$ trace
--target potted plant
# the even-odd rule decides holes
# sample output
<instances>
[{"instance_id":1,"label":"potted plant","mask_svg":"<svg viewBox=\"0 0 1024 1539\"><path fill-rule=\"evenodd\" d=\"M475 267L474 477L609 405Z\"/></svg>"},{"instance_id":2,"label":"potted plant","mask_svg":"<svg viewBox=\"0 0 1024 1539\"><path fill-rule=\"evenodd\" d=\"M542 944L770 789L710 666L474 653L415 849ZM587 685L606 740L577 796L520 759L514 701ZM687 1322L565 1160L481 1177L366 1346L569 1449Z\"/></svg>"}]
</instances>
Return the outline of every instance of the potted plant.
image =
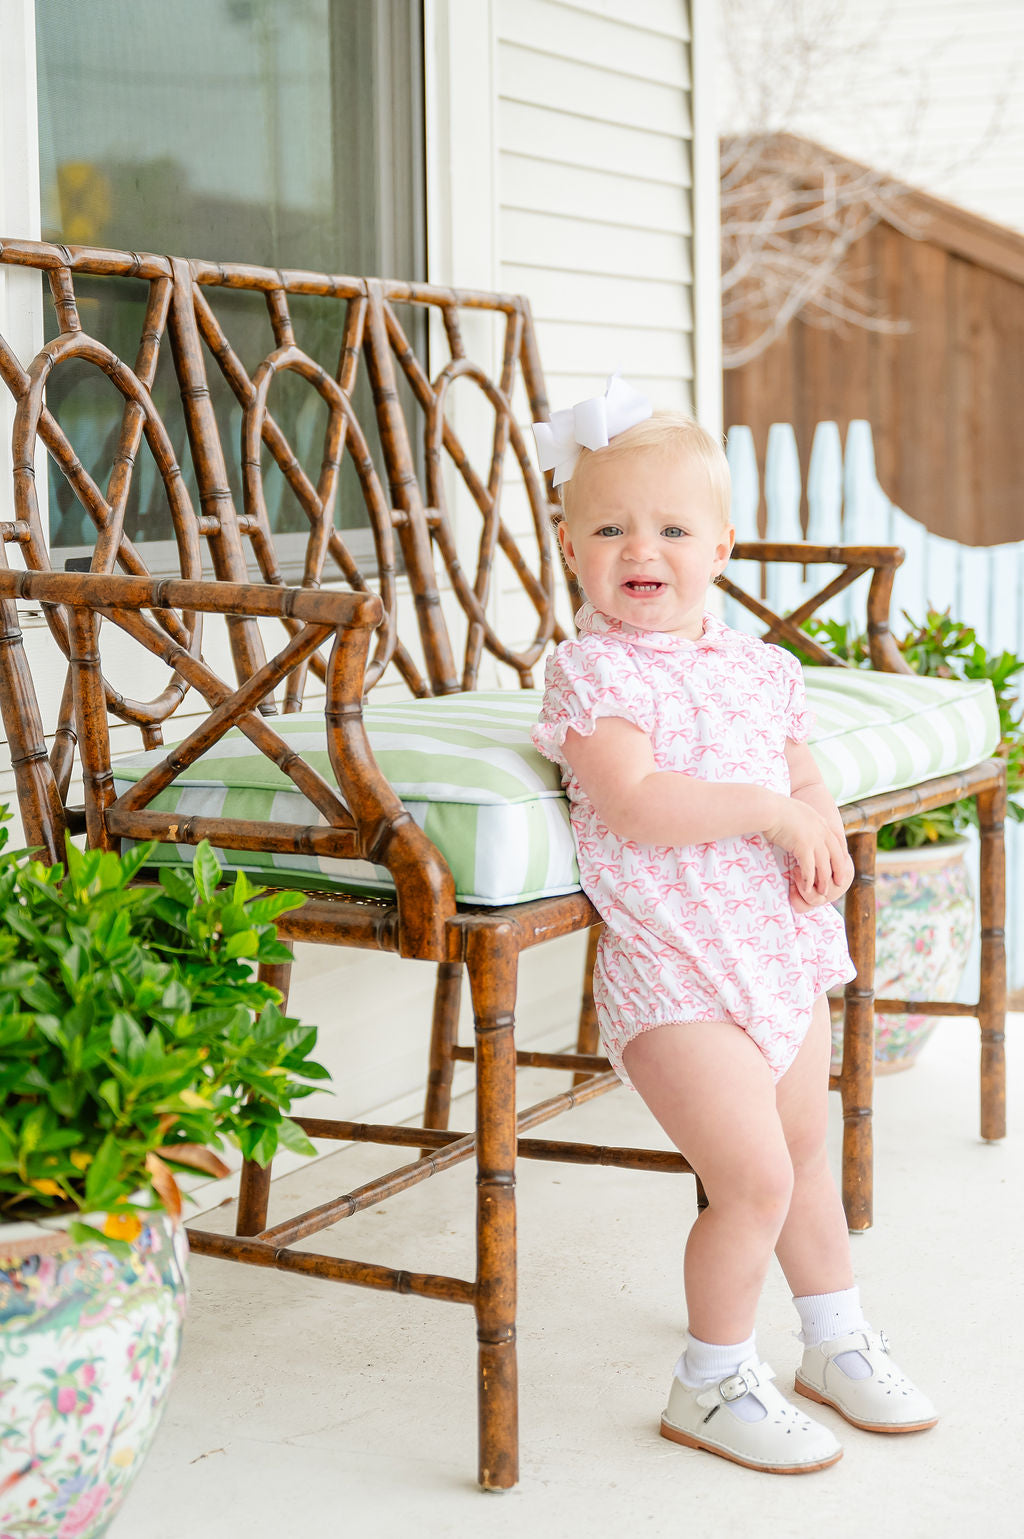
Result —
<instances>
[{"instance_id":1,"label":"potted plant","mask_svg":"<svg viewBox=\"0 0 1024 1539\"><path fill-rule=\"evenodd\" d=\"M975 905L966 858L966 830L977 823L975 802L966 800L893 822L879 830L876 875L876 993L882 997L952 999L956 995L969 954L974 924ZM903 614L909 630L896 643L911 668L920 675L957 680L991 680L999 713L1000 743L997 752L1007 761L1008 816L1024 820L1024 727L1021 704L1015 692L1024 659L1006 651L990 652L980 644L974 630L943 611L929 609L922 624ZM875 1071L885 1073L911 1067L938 1019L918 1014L896 1015L876 1014ZM856 634L848 623L810 618L802 628L839 657L855 666L870 667L867 634ZM833 1073L838 1068L842 1051L841 1021L833 1021Z\"/></svg>"},{"instance_id":2,"label":"potted plant","mask_svg":"<svg viewBox=\"0 0 1024 1539\"><path fill-rule=\"evenodd\" d=\"M124 855L67 847L67 866L46 867L26 852L9 853L0 827L0 1533L7 1539L87 1539L105 1532L156 1429L176 1359L186 1294L186 1245L176 1173L228 1174L216 1151L228 1140L261 1165L282 1145L311 1154L312 1145L286 1112L327 1073L310 1058L317 1032L281 1014L278 992L254 976L254 964L286 960L273 920L304 899L294 892L265 895L240 872L229 886L208 844L198 846L191 870L162 870L158 886L132 885L153 846L137 846Z\"/></svg>"}]
</instances>

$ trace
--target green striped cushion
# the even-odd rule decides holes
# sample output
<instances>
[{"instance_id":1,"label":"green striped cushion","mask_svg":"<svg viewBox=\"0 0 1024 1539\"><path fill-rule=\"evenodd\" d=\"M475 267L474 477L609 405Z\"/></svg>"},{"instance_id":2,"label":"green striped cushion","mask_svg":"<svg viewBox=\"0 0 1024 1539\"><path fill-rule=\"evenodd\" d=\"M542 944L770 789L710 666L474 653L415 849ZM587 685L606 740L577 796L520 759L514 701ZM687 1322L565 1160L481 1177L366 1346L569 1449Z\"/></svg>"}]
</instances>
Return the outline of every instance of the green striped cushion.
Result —
<instances>
[{"instance_id":1,"label":"green striped cushion","mask_svg":"<svg viewBox=\"0 0 1024 1539\"><path fill-rule=\"evenodd\" d=\"M365 709L367 731L377 761L414 819L446 856L461 900L491 905L575 891L579 874L558 769L533 749L529 734L540 707L540 691L459 694ZM992 752L998 739L998 719L990 686L830 669L807 669L808 701L818 720L810 741L830 790L840 803L967 767ZM153 808L187 816L226 816L249 820L308 823L317 817L306 800L279 769L235 729L152 803ZM243 868L268 884L367 892L392 891L387 871L367 863L308 856L220 851L227 868ZM323 722L314 716L286 716L271 722L327 780L332 781ZM166 755L163 747L120 760L115 766L115 785L119 794ZM157 863L191 862L190 846L158 846Z\"/></svg>"},{"instance_id":2,"label":"green striped cushion","mask_svg":"<svg viewBox=\"0 0 1024 1539\"><path fill-rule=\"evenodd\" d=\"M540 692L481 691L365 708L367 730L376 760L410 813L447 858L460 900L498 904L575 891L579 886L574 847L558 769L534 750L529 735L539 713ZM188 814L306 823L322 820L282 772L234 729L216 747L151 803L154 809ZM387 870L365 862L245 851L217 851L228 869L244 869L266 883L375 893L394 890ZM329 783L333 783L322 717L295 715L272 719L268 724L291 743ZM119 793L167 753L160 748L116 762L114 783ZM192 852L187 846L165 845L155 851L155 863L191 862Z\"/></svg>"},{"instance_id":3,"label":"green striped cushion","mask_svg":"<svg viewBox=\"0 0 1024 1539\"><path fill-rule=\"evenodd\" d=\"M991 684L987 680L963 682L824 667L803 669L807 698L816 719L809 740L827 787L839 805L966 768L993 753L999 741L998 713Z\"/></svg>"}]
</instances>

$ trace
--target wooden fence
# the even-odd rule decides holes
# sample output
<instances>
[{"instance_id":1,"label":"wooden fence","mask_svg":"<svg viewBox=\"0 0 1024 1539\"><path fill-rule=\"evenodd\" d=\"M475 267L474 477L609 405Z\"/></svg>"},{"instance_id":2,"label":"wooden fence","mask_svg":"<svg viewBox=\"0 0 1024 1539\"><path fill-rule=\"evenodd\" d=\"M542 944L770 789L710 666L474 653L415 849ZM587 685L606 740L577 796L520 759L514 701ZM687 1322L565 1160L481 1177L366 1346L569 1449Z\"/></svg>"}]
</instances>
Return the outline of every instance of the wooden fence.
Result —
<instances>
[{"instance_id":1,"label":"wooden fence","mask_svg":"<svg viewBox=\"0 0 1024 1539\"><path fill-rule=\"evenodd\" d=\"M1024 542L974 548L933 534L893 505L878 482L870 424L859 419L850 423L844 447L836 422L819 422L814 435L805 486L793 426L777 423L770 428L760 471L757 445L749 427L730 428L727 449L733 483L733 513L738 539L809 540L815 543L895 544L903 547L907 556L895 579L891 626L898 637L909 629L903 613L919 623L929 608L950 609L952 616L972 626L985 649L1024 654ZM1024 825L1007 820L1007 931L1010 989L1024 988L1024 928ZM833 573L829 567L815 567L806 582L798 568L766 569L766 597L775 609L787 611L824 586ZM866 584L855 584L819 612L826 617L849 621L860 630L864 628ZM741 629L757 629L752 616L727 599L725 620Z\"/></svg>"}]
</instances>

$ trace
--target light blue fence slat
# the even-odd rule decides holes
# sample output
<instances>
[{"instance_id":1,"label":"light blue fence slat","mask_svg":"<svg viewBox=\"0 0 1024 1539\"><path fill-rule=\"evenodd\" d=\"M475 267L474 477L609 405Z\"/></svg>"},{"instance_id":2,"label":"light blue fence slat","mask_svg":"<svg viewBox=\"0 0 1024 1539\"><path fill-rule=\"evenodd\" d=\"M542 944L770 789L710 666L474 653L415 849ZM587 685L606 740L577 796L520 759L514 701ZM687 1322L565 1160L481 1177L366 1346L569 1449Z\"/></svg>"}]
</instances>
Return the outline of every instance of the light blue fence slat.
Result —
<instances>
[{"instance_id":1,"label":"light blue fence slat","mask_svg":"<svg viewBox=\"0 0 1024 1539\"><path fill-rule=\"evenodd\" d=\"M786 543L800 543L804 538L800 518L801 484L800 465L794 430L790 424L773 424L769 430L765 466L766 527L771 530L771 538ZM798 606L805 586L801 569L790 563L776 563L768 566L766 573L766 594L768 605L778 613L785 613Z\"/></svg>"},{"instance_id":2,"label":"light blue fence slat","mask_svg":"<svg viewBox=\"0 0 1024 1539\"><path fill-rule=\"evenodd\" d=\"M809 542L828 545L838 543L841 537L841 524L843 489L843 469L842 450L838 424L831 422L822 422L816 426L808 470L807 489L808 513L807 538Z\"/></svg>"},{"instance_id":3,"label":"light blue fence slat","mask_svg":"<svg viewBox=\"0 0 1024 1539\"><path fill-rule=\"evenodd\" d=\"M729 430L726 450L732 482L732 521L735 528L737 541L755 540L759 538L758 521L758 510L760 502L760 481L753 433L748 427L740 425ZM738 630L756 634L763 628L750 612L730 598L726 598L724 609L725 623ZM741 586L751 579L745 575L759 570L748 563L744 563L738 580Z\"/></svg>"},{"instance_id":4,"label":"light blue fence slat","mask_svg":"<svg viewBox=\"0 0 1024 1539\"><path fill-rule=\"evenodd\" d=\"M927 608L925 549L928 535L924 527L898 509L893 509L888 539L905 550L905 560L895 574L892 602L890 608L890 627L896 636L904 635L907 628L904 613L909 614L916 623L922 622Z\"/></svg>"},{"instance_id":5,"label":"light blue fence slat","mask_svg":"<svg viewBox=\"0 0 1024 1539\"><path fill-rule=\"evenodd\" d=\"M1021 609L1024 598L1024 546L1006 544L987 548L986 552L989 568L987 624L992 645L995 649L1016 652L1024 651L1024 614Z\"/></svg>"},{"instance_id":6,"label":"light blue fence slat","mask_svg":"<svg viewBox=\"0 0 1024 1539\"><path fill-rule=\"evenodd\" d=\"M822 422L817 425L813 440L807 479L808 522L806 539L812 544L835 545L842 541L843 465L841 440L838 425L834 422ZM840 594L817 611L819 618L841 620L845 618L849 602ZM840 571L839 566L819 566L809 570L809 577L815 591L827 585Z\"/></svg>"},{"instance_id":7,"label":"light blue fence slat","mask_svg":"<svg viewBox=\"0 0 1024 1539\"><path fill-rule=\"evenodd\" d=\"M958 618L962 617L957 604L958 571L963 547L942 537L930 534L925 543L925 586L928 607L941 612L948 609Z\"/></svg>"},{"instance_id":8,"label":"light blue fence slat","mask_svg":"<svg viewBox=\"0 0 1024 1539\"><path fill-rule=\"evenodd\" d=\"M877 481L873 441L869 422L857 418L848 425L844 457L844 506L842 530L843 540L847 544L866 545L884 543L891 538L889 532L892 519L892 505ZM844 594L843 614L849 622L861 628L866 624L866 593L861 582Z\"/></svg>"},{"instance_id":9,"label":"light blue fence slat","mask_svg":"<svg viewBox=\"0 0 1024 1539\"><path fill-rule=\"evenodd\" d=\"M760 481L753 432L747 426L736 426L729 431L726 451L732 482L732 520L738 541L754 540L759 537L757 517L760 500Z\"/></svg>"},{"instance_id":10,"label":"light blue fence slat","mask_svg":"<svg viewBox=\"0 0 1024 1539\"><path fill-rule=\"evenodd\" d=\"M887 536L890 502L877 481L873 443L869 422L858 419L849 423L844 456L844 498L843 539L848 544L876 544L884 541Z\"/></svg>"},{"instance_id":11,"label":"light blue fence slat","mask_svg":"<svg viewBox=\"0 0 1024 1539\"><path fill-rule=\"evenodd\" d=\"M991 634L990 567L987 550L983 547L957 546L956 586L952 612L954 617Z\"/></svg>"}]
</instances>

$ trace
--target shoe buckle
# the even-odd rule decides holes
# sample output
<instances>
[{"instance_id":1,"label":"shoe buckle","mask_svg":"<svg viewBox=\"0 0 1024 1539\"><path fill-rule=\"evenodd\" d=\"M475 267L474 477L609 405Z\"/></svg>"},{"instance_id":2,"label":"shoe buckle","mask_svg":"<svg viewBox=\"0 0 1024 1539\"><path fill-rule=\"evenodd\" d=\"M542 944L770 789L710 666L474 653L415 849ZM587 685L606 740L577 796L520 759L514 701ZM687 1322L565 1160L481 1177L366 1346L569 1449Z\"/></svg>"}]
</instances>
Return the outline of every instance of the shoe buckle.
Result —
<instances>
[{"instance_id":1,"label":"shoe buckle","mask_svg":"<svg viewBox=\"0 0 1024 1539\"><path fill-rule=\"evenodd\" d=\"M759 1380L755 1371L751 1369L746 1369L720 1382L718 1388L722 1399L728 1403L740 1399L758 1386Z\"/></svg>"}]
</instances>

